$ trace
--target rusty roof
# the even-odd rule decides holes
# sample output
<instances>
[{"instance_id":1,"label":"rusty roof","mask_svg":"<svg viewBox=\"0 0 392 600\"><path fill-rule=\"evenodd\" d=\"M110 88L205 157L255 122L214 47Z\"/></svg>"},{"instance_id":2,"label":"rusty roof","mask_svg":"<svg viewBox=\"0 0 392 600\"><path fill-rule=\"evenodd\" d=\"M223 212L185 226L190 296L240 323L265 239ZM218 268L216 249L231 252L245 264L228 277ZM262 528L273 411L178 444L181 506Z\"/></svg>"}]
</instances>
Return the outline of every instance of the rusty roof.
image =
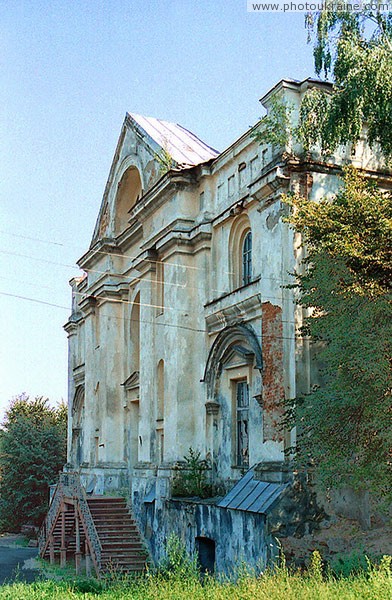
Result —
<instances>
[{"instance_id":1,"label":"rusty roof","mask_svg":"<svg viewBox=\"0 0 392 600\"><path fill-rule=\"evenodd\" d=\"M163 149L169 153L179 168L188 168L208 161L217 157L219 152L206 144L191 132L180 125L152 117L146 117L132 113L128 114L134 122Z\"/></svg>"}]
</instances>

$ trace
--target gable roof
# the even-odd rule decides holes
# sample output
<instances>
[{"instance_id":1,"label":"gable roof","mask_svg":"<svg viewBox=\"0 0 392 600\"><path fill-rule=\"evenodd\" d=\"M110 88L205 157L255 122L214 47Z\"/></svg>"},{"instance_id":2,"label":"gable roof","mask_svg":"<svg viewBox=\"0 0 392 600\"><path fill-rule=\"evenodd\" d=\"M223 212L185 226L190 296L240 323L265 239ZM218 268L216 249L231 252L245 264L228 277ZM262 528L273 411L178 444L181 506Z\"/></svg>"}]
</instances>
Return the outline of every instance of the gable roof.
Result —
<instances>
[{"instance_id":1,"label":"gable roof","mask_svg":"<svg viewBox=\"0 0 392 600\"><path fill-rule=\"evenodd\" d=\"M194 134L180 125L152 117L146 117L129 112L129 116L136 126L141 129L150 137L162 148L168 152L177 164L178 168L185 168L194 166L208 161L218 156L219 152L206 144Z\"/></svg>"}]
</instances>

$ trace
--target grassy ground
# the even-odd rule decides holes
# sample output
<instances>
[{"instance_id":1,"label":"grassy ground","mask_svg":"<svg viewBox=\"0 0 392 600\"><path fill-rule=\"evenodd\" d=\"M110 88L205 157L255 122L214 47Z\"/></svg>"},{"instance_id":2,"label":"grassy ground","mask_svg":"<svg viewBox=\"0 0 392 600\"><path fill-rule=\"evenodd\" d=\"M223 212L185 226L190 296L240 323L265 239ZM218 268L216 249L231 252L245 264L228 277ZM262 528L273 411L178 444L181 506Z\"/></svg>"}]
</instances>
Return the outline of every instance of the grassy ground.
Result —
<instances>
[{"instance_id":1,"label":"grassy ground","mask_svg":"<svg viewBox=\"0 0 392 600\"><path fill-rule=\"evenodd\" d=\"M64 581L47 581L37 582L29 585L18 583L0 588L0 600L54 600L77 599L91 600L97 598L101 600L245 600L330 600L362 599L383 600L390 600L392 593L391 558L386 556L379 566L370 568L367 573L340 579L322 575L320 563L316 559L307 574L289 573L285 567L259 577L244 573L235 582L223 581L207 577L201 582L197 575L179 565L178 569L173 572L159 573L125 579L114 577L113 581L102 581L79 579Z\"/></svg>"}]
</instances>

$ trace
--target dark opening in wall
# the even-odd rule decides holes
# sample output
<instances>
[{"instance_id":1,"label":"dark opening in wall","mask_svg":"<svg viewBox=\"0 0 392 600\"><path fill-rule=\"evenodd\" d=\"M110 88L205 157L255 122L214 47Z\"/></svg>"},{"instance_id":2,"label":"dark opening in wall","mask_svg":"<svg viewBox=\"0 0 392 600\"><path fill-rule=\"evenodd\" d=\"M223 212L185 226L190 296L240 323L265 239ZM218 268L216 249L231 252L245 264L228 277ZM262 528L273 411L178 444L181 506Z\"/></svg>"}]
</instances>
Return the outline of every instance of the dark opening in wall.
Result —
<instances>
[{"instance_id":1,"label":"dark opening in wall","mask_svg":"<svg viewBox=\"0 0 392 600\"><path fill-rule=\"evenodd\" d=\"M195 541L196 541L196 548L202 572L214 573L215 567L215 541L209 538L205 537L197 537Z\"/></svg>"}]
</instances>

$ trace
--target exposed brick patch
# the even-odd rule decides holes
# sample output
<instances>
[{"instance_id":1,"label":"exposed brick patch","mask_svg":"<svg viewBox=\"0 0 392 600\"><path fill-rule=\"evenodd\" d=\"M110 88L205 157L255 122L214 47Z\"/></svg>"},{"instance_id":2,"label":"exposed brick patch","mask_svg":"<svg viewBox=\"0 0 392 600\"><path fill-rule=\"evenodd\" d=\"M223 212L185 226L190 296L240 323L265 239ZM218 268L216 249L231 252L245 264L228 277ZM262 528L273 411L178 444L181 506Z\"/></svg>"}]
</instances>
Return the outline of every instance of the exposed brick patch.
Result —
<instances>
[{"instance_id":1,"label":"exposed brick patch","mask_svg":"<svg viewBox=\"0 0 392 600\"><path fill-rule=\"evenodd\" d=\"M309 196L309 193L312 187L313 183L313 177L311 173L307 172L303 173L301 173L299 177L299 191L300 195L306 198L310 197Z\"/></svg>"},{"instance_id":2,"label":"exposed brick patch","mask_svg":"<svg viewBox=\"0 0 392 600\"><path fill-rule=\"evenodd\" d=\"M263 437L264 441L268 440L279 441L283 441L283 435L279 428L279 424L283 413L283 407L279 404L284 398L283 371L283 344L282 309L278 306L272 305L270 302L262 303L262 342L263 364Z\"/></svg>"}]
</instances>

